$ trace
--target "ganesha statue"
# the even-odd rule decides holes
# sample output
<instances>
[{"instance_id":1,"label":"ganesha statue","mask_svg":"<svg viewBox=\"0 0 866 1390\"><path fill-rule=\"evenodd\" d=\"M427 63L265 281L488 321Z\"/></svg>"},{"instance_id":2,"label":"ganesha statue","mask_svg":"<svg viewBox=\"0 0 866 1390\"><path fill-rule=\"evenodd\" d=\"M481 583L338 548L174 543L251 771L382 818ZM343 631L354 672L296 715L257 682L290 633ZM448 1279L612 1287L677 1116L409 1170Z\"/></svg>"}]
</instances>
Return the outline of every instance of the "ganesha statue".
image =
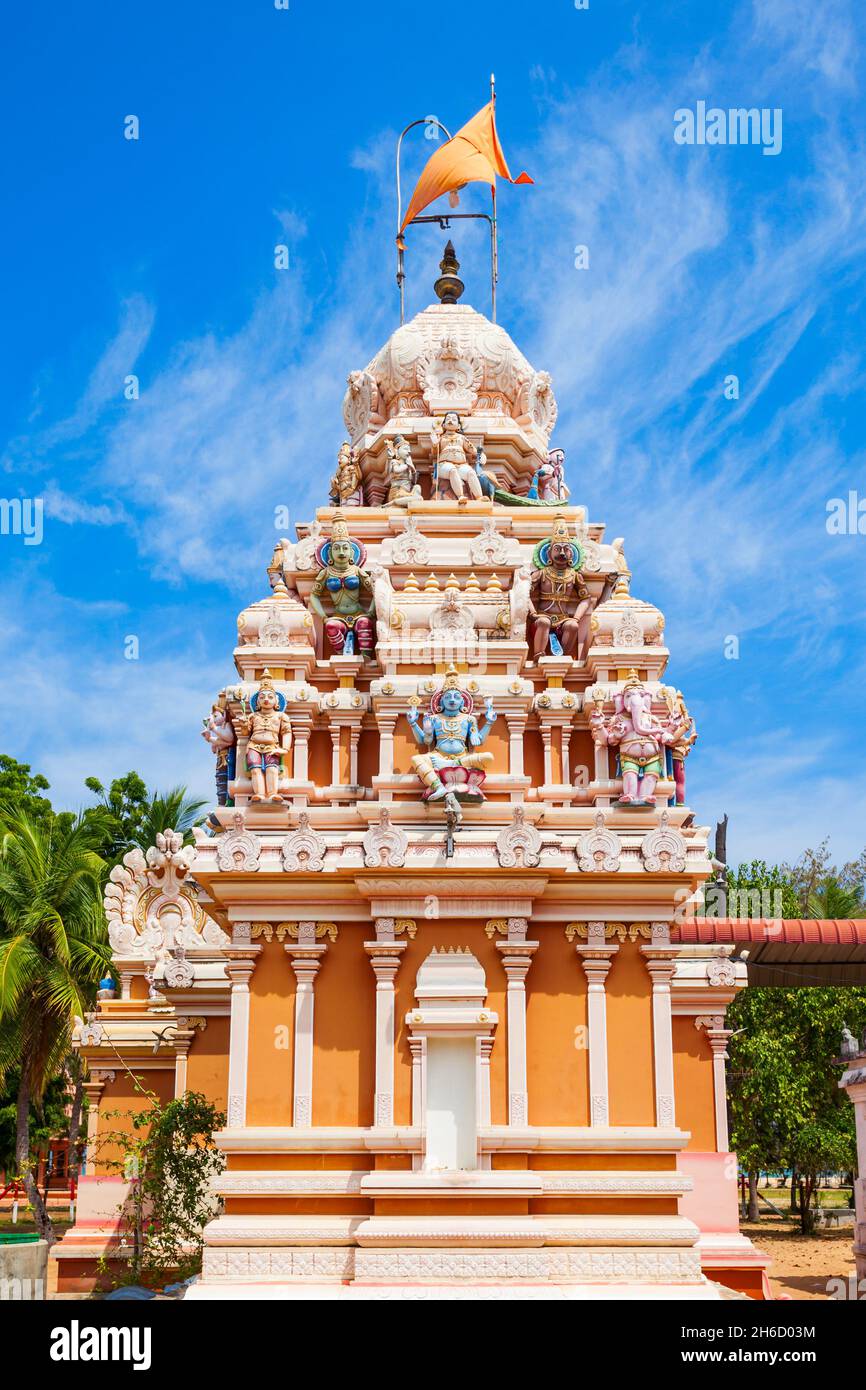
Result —
<instances>
[{"instance_id":1,"label":"ganesha statue","mask_svg":"<svg viewBox=\"0 0 866 1390\"><path fill-rule=\"evenodd\" d=\"M480 726L474 715L474 703L471 694L461 688L459 674L452 664L446 674L442 688L432 696L428 714L421 720L417 706L411 706L407 716L414 739L425 751L412 757L412 767L426 789L423 795L425 801L444 800L447 809L460 815L459 801L480 802L484 800L482 786L493 754L479 751L497 717L489 699L485 703L484 718Z\"/></svg>"},{"instance_id":2,"label":"ganesha statue","mask_svg":"<svg viewBox=\"0 0 866 1390\"><path fill-rule=\"evenodd\" d=\"M537 545L533 555L530 592L528 633L532 655L536 660L550 651L554 655L567 655L579 660L586 645L591 598L582 576L583 550L578 541L571 536L565 516L558 514L554 517L551 536Z\"/></svg>"},{"instance_id":3,"label":"ganesha statue","mask_svg":"<svg viewBox=\"0 0 866 1390\"><path fill-rule=\"evenodd\" d=\"M331 537L319 544L315 553L319 569L311 591L310 606L323 621L326 636L333 655L358 655L372 659L374 652L374 594L372 578L365 568L366 548L350 536L345 518L338 511L333 518Z\"/></svg>"},{"instance_id":4,"label":"ganesha statue","mask_svg":"<svg viewBox=\"0 0 866 1390\"><path fill-rule=\"evenodd\" d=\"M623 787L618 804L653 807L656 803L654 794L658 780L664 776L664 750L677 744L688 733L689 721L684 722L678 713L670 713L664 721L657 719L652 710L652 695L639 678L636 670L632 669L622 689L615 694L613 715L605 716L603 708L606 693L597 687L592 696L595 707L590 717L590 732L596 746L618 747Z\"/></svg>"}]
</instances>

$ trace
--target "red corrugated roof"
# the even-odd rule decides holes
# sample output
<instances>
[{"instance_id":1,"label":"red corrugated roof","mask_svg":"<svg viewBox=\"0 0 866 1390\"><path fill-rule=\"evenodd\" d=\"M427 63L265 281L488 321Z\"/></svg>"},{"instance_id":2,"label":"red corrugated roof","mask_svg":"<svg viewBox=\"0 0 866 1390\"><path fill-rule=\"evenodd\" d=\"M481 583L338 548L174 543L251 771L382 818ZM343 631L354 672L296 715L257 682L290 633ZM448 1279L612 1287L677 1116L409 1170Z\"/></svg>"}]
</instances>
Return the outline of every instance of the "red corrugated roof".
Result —
<instances>
[{"instance_id":1,"label":"red corrugated roof","mask_svg":"<svg viewBox=\"0 0 866 1390\"><path fill-rule=\"evenodd\" d=\"M866 945L866 920L844 919L747 919L706 918L672 924L671 931L672 940L684 943L713 944L730 944L744 942L783 943L805 943L819 945Z\"/></svg>"}]
</instances>

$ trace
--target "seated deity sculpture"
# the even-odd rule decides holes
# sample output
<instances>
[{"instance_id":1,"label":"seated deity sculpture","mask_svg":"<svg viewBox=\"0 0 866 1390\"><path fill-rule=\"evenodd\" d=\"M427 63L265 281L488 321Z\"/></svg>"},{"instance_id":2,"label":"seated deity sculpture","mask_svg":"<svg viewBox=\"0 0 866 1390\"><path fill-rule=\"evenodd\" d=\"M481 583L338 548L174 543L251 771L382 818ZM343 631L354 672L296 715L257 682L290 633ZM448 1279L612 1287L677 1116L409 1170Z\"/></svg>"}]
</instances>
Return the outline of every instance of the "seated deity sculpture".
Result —
<instances>
[{"instance_id":1,"label":"seated deity sculpture","mask_svg":"<svg viewBox=\"0 0 866 1390\"><path fill-rule=\"evenodd\" d=\"M535 660L549 652L555 655L565 654L579 660L585 648L587 621L591 606L591 598L580 569L583 558L582 548L570 534L565 516L558 514L554 518L551 536L537 545L534 552L530 589L528 634L532 655Z\"/></svg>"},{"instance_id":2,"label":"seated deity sculpture","mask_svg":"<svg viewBox=\"0 0 866 1390\"><path fill-rule=\"evenodd\" d=\"M374 619L375 604L372 577L363 567L366 560L366 548L350 536L345 518L338 511L333 518L331 537L320 543L316 550L316 558L320 567L312 588L309 605L323 621L326 636L333 655L349 655L358 654L366 658L373 658L375 638Z\"/></svg>"},{"instance_id":3,"label":"seated deity sculpture","mask_svg":"<svg viewBox=\"0 0 866 1390\"><path fill-rule=\"evenodd\" d=\"M364 502L361 470L354 451L348 441L344 441L339 451L336 471L330 482L330 500L336 506L363 506Z\"/></svg>"},{"instance_id":4,"label":"seated deity sculpture","mask_svg":"<svg viewBox=\"0 0 866 1390\"><path fill-rule=\"evenodd\" d=\"M691 720L684 720L677 710L661 721L652 713L652 695L632 668L622 690L615 694L613 715L605 716L603 711L604 693L598 690L593 696L595 707L590 717L590 733L596 745L618 747L623 786L618 804L653 807L656 803L654 793L658 780L664 776L664 748L678 744L688 733Z\"/></svg>"},{"instance_id":5,"label":"seated deity sculpture","mask_svg":"<svg viewBox=\"0 0 866 1390\"><path fill-rule=\"evenodd\" d=\"M252 699L250 712L244 710L235 720L237 731L247 738L246 763L253 787L252 802L281 802L279 783L282 763L291 748L292 732L290 719L284 712L285 698L273 685L270 672L265 669L258 690Z\"/></svg>"},{"instance_id":6,"label":"seated deity sculpture","mask_svg":"<svg viewBox=\"0 0 866 1390\"><path fill-rule=\"evenodd\" d=\"M476 448L465 435L460 415L455 411L448 411L441 422L435 422L431 432L431 440L435 471L434 496L450 496L465 506L468 492L473 499L480 499L483 495L482 480L476 467L477 453Z\"/></svg>"},{"instance_id":7,"label":"seated deity sculpture","mask_svg":"<svg viewBox=\"0 0 866 1390\"><path fill-rule=\"evenodd\" d=\"M429 713L421 720L416 706L411 707L407 716L414 739L423 748L430 749L412 757L412 768L426 788L422 798L426 801L444 800L446 807L459 815L459 801L479 802L485 800L481 789L486 775L485 769L492 760L492 753L477 751L484 742L497 717L490 699L485 702L484 719L480 726L473 714L474 702L469 692L461 689L459 673L452 664L448 669L442 688L431 697Z\"/></svg>"},{"instance_id":8,"label":"seated deity sculpture","mask_svg":"<svg viewBox=\"0 0 866 1390\"><path fill-rule=\"evenodd\" d=\"M387 459L386 482L388 489L386 505L405 505L407 499L414 493L418 493L417 470L413 461L410 447L402 435L398 434L387 445Z\"/></svg>"}]
</instances>

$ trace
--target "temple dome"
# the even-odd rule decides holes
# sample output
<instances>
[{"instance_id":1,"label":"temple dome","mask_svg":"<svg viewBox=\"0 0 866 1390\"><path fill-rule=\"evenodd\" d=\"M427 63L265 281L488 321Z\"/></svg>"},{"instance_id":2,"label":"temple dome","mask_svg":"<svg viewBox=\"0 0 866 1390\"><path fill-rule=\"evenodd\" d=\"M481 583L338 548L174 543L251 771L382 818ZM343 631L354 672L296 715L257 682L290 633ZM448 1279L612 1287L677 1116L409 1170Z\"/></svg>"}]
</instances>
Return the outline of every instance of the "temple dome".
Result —
<instances>
[{"instance_id":1,"label":"temple dome","mask_svg":"<svg viewBox=\"0 0 866 1390\"><path fill-rule=\"evenodd\" d=\"M489 421L513 420L538 452L545 453L558 413L549 373L535 371L505 330L468 305L437 303L428 307L397 329L363 371L351 372L343 409L344 419L353 445L368 443L371 433L398 419L407 423L454 409L482 430Z\"/></svg>"}]
</instances>

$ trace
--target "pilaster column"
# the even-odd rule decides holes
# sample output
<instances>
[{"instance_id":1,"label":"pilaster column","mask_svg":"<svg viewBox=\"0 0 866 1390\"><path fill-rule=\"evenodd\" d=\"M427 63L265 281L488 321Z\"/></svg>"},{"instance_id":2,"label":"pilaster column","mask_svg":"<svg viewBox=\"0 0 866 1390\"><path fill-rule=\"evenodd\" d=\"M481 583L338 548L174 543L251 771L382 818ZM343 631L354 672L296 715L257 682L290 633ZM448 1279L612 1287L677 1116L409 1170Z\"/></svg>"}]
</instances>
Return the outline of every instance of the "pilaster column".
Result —
<instances>
[{"instance_id":1,"label":"pilaster column","mask_svg":"<svg viewBox=\"0 0 866 1390\"><path fill-rule=\"evenodd\" d=\"M99 1123L99 1105L106 1080L115 1080L115 1071L92 1070L87 1081L84 1082L83 1089L88 1105L85 1155L84 1164L85 1171L92 1173L95 1165Z\"/></svg>"},{"instance_id":2,"label":"pilaster column","mask_svg":"<svg viewBox=\"0 0 866 1390\"><path fill-rule=\"evenodd\" d=\"M293 1111L293 1125L304 1129L312 1125L313 1049L314 1029L314 981L328 947L324 944L316 944L316 922L299 922L297 942L286 943L284 948L290 957L297 982L294 1040Z\"/></svg>"},{"instance_id":3,"label":"pilaster column","mask_svg":"<svg viewBox=\"0 0 866 1390\"><path fill-rule=\"evenodd\" d=\"M587 941L577 945L576 950L587 979L587 1009L590 1121L592 1127L609 1127L609 1092L605 981L619 947L607 941L605 921L587 923Z\"/></svg>"},{"instance_id":4,"label":"pilaster column","mask_svg":"<svg viewBox=\"0 0 866 1390\"><path fill-rule=\"evenodd\" d=\"M187 1027L185 1019L180 1019L173 1038L175 1054L175 1098L180 1099L186 1094L187 1086L187 1068L189 1048L194 1035L193 1030Z\"/></svg>"},{"instance_id":5,"label":"pilaster column","mask_svg":"<svg viewBox=\"0 0 866 1390\"><path fill-rule=\"evenodd\" d=\"M309 740L312 730L312 712L307 708L293 707L291 716L292 730L292 785L290 793L292 804L297 807L307 806L312 790L312 785L309 779Z\"/></svg>"},{"instance_id":6,"label":"pilaster column","mask_svg":"<svg viewBox=\"0 0 866 1390\"><path fill-rule=\"evenodd\" d=\"M427 1041L426 1036L410 1036L408 1040L412 1063L412 1126L420 1129L425 1125L426 1107L426 1068L425 1064Z\"/></svg>"},{"instance_id":7,"label":"pilaster column","mask_svg":"<svg viewBox=\"0 0 866 1390\"><path fill-rule=\"evenodd\" d=\"M866 1281L866 1051L862 1051L858 1058L848 1060L846 1069L839 1082L840 1087L845 1089L855 1111L855 1125L857 1152L857 1174L854 1185L855 1225L854 1254L858 1289L866 1287L862 1281Z\"/></svg>"},{"instance_id":8,"label":"pilaster column","mask_svg":"<svg viewBox=\"0 0 866 1390\"><path fill-rule=\"evenodd\" d=\"M340 773L341 735L341 725L332 721L330 725L330 734L332 741L332 757L331 780L333 786L338 786L342 784L342 779Z\"/></svg>"},{"instance_id":9,"label":"pilaster column","mask_svg":"<svg viewBox=\"0 0 866 1390\"><path fill-rule=\"evenodd\" d=\"M395 1016L395 979L406 944L395 940L396 923L394 919L380 918L376 920L376 940L364 942L376 980L376 1041L375 1076L374 1127L391 1127L394 1123Z\"/></svg>"},{"instance_id":10,"label":"pilaster column","mask_svg":"<svg viewBox=\"0 0 866 1390\"><path fill-rule=\"evenodd\" d=\"M728 1059L727 1048L728 1039L732 1036L732 1030L725 1028L724 1015L713 1015L695 1017L695 1027L705 1032L711 1047L713 1056L713 1074L716 1148L719 1153L729 1152L729 1144L725 1064Z\"/></svg>"},{"instance_id":11,"label":"pilaster column","mask_svg":"<svg viewBox=\"0 0 866 1390\"><path fill-rule=\"evenodd\" d=\"M652 979L652 1010L656 1124L663 1129L675 1126L672 1024L670 982L676 970L677 949L670 945L669 923L651 923L652 945L642 948L647 969Z\"/></svg>"},{"instance_id":12,"label":"pilaster column","mask_svg":"<svg viewBox=\"0 0 866 1390\"><path fill-rule=\"evenodd\" d=\"M528 921L522 918L514 918L507 921L508 940L496 943L507 979L507 1047L508 1085L508 1124L515 1126L526 1126L528 1122L527 1055L526 1032L526 999L525 982L533 955L538 948L539 942L526 940Z\"/></svg>"},{"instance_id":13,"label":"pilaster column","mask_svg":"<svg viewBox=\"0 0 866 1390\"><path fill-rule=\"evenodd\" d=\"M375 714L376 721L379 733L379 761L378 776L388 778L393 777L394 765L394 738L397 714L388 710L377 708Z\"/></svg>"},{"instance_id":14,"label":"pilaster column","mask_svg":"<svg viewBox=\"0 0 866 1390\"><path fill-rule=\"evenodd\" d=\"M225 971L231 982L229 1059L227 1125L231 1129L244 1127L246 1122L247 1083L248 1077L250 1000L249 983L262 947L251 942L251 926L248 922L234 924L232 946L224 949L226 958Z\"/></svg>"},{"instance_id":15,"label":"pilaster column","mask_svg":"<svg viewBox=\"0 0 866 1390\"><path fill-rule=\"evenodd\" d=\"M527 718L524 713L516 714L507 713L506 717L509 739L509 771L512 776L525 776L524 756L524 738L527 722Z\"/></svg>"}]
</instances>

